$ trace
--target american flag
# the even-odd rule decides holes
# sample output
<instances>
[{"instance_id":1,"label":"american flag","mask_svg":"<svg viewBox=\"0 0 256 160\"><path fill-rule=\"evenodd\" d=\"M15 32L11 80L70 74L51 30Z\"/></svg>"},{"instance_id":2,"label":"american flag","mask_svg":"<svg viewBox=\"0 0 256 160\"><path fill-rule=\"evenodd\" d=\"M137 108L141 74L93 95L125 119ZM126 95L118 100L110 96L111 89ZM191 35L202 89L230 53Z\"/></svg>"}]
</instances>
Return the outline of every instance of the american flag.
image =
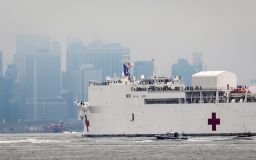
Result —
<instances>
[{"instance_id":1,"label":"american flag","mask_svg":"<svg viewBox=\"0 0 256 160\"><path fill-rule=\"evenodd\" d=\"M131 69L132 67L131 63L128 63L127 65L128 69Z\"/></svg>"}]
</instances>

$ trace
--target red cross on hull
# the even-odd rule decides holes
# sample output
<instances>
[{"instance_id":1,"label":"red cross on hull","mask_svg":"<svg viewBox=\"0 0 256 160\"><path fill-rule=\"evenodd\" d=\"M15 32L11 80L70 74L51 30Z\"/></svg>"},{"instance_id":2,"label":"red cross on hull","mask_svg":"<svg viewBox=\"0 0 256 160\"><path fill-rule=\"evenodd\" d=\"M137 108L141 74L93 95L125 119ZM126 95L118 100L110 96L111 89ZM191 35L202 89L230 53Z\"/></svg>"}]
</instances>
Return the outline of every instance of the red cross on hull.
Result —
<instances>
[{"instance_id":1,"label":"red cross on hull","mask_svg":"<svg viewBox=\"0 0 256 160\"><path fill-rule=\"evenodd\" d=\"M212 114L212 118L210 119L208 119L208 125L212 125L212 131L216 131L216 126L219 125L220 125L220 119L218 118L216 118L216 114L214 111Z\"/></svg>"}]
</instances>

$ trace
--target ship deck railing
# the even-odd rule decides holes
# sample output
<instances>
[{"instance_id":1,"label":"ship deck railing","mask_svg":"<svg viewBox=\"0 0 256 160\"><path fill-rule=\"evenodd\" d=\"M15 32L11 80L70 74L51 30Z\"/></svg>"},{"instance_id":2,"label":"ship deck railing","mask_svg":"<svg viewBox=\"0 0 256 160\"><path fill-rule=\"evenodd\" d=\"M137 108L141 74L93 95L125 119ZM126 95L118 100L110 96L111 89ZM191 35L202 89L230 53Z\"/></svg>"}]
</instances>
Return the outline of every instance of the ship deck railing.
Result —
<instances>
[{"instance_id":1,"label":"ship deck railing","mask_svg":"<svg viewBox=\"0 0 256 160\"><path fill-rule=\"evenodd\" d=\"M130 90L135 91L141 92L139 91L154 92L159 92L157 93L162 92L169 92L180 91L184 92L185 90L179 87L174 88L174 89L169 87L169 88L156 87L152 88L148 87L132 87L132 89Z\"/></svg>"}]
</instances>

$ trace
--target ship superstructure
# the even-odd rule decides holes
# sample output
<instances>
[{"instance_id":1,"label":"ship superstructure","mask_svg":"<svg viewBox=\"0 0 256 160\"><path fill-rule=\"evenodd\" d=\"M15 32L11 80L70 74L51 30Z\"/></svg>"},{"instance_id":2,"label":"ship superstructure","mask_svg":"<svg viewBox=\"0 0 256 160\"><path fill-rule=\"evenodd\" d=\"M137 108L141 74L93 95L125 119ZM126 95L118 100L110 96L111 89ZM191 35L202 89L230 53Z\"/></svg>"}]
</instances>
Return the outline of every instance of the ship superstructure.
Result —
<instances>
[{"instance_id":1,"label":"ship superstructure","mask_svg":"<svg viewBox=\"0 0 256 160\"><path fill-rule=\"evenodd\" d=\"M251 93L247 87L237 87L236 75L226 71L206 71L195 74L192 78L193 86L185 86L179 76L168 78L160 76L155 76L151 79L147 79L135 80L130 74L130 63L124 63L124 75L120 78L117 77L109 78L104 83L90 82L88 88L89 95L88 102L75 102L79 113L79 117L84 121L84 134L87 136L153 136L157 134L164 134L171 130L188 135L232 135L247 132L254 134L256 133L256 99L255 95Z\"/></svg>"}]
</instances>

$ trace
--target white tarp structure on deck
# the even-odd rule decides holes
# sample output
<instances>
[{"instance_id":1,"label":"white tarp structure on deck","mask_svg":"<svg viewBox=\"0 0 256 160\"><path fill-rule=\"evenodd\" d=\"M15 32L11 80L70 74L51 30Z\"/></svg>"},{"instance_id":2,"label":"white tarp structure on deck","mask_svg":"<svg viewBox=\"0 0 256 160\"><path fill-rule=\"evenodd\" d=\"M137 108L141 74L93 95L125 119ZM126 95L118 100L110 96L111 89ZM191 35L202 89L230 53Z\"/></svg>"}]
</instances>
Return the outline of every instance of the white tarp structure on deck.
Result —
<instances>
[{"instance_id":1,"label":"white tarp structure on deck","mask_svg":"<svg viewBox=\"0 0 256 160\"><path fill-rule=\"evenodd\" d=\"M202 89L212 89L225 90L229 88L236 88L237 86L237 78L235 74L227 71L203 71L192 75L192 86L195 87L199 87Z\"/></svg>"}]
</instances>

